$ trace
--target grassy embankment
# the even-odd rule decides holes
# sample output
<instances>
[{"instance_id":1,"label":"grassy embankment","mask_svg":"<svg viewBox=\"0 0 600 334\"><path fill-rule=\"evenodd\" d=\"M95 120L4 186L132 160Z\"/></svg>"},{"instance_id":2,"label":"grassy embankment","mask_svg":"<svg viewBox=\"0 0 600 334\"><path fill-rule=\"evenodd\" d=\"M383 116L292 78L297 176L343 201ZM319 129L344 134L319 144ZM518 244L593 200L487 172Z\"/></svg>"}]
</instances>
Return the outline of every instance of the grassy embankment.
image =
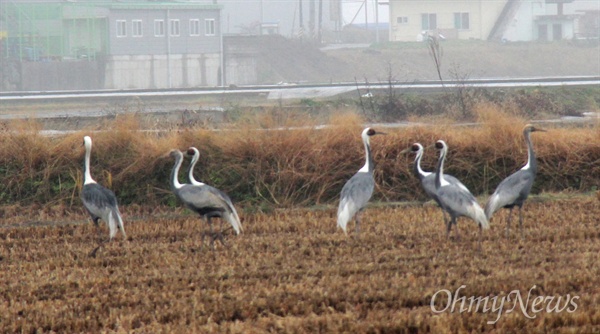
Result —
<instances>
[{"instance_id":1,"label":"grassy embankment","mask_svg":"<svg viewBox=\"0 0 600 334\"><path fill-rule=\"evenodd\" d=\"M361 121L354 115L336 115L329 120L333 127L318 130L310 128L309 120L283 120L284 125L309 127L290 131L271 131L255 130L279 126L274 117L261 117L239 122L222 131L186 130L155 133L132 131L139 128L135 117L124 116L99 128L108 132L82 131L74 134L50 138L38 134L39 125L31 122L17 122L11 125L11 130L0 133L0 205L79 206L78 191L82 177L83 148L81 144L83 135L90 133L94 140L92 156L92 173L97 181L113 189L123 205L174 205L175 201L168 189L168 176L174 162L161 157L172 148L186 149L189 145L199 147L201 158L196 174L198 178L225 190L236 201L247 207L283 207L325 204L335 201L344 182L363 164L364 152L360 139ZM477 110L482 127L455 127L445 123L429 126L387 129L388 135L372 138L377 180L376 199L386 201L408 201L424 199L424 195L415 189L419 184L410 171L411 157L399 155L400 151L418 141L427 146L439 139L445 139L451 149L446 163L447 172L458 177L477 195L488 195L502 179L522 166L526 159L526 149L521 130L526 121L500 112L496 106L484 105ZM539 161L539 174L534 187L534 193L567 191L586 192L598 190L600 179L600 127L596 124L580 127L552 128L546 133L534 133L532 137ZM430 149L425 152L424 169L433 169L437 153Z\"/></svg>"}]
</instances>

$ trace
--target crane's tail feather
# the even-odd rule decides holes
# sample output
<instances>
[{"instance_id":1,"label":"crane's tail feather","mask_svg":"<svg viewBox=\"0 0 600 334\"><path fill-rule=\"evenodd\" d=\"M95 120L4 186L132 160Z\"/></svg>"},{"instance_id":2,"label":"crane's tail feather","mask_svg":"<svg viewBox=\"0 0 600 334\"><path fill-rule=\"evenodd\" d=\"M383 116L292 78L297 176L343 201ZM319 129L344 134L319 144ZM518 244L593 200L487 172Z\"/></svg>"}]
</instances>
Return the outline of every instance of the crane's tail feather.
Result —
<instances>
[{"instance_id":1,"label":"crane's tail feather","mask_svg":"<svg viewBox=\"0 0 600 334\"><path fill-rule=\"evenodd\" d=\"M500 197L495 193L490 196L490 197L485 207L485 214L487 219L490 220L492 216L501 206L499 202Z\"/></svg>"},{"instance_id":2,"label":"crane's tail feather","mask_svg":"<svg viewBox=\"0 0 600 334\"><path fill-rule=\"evenodd\" d=\"M347 224L353 215L348 205L346 204L347 205L340 206L338 210L337 219L337 226L341 228L344 232L346 235L347 233Z\"/></svg>"},{"instance_id":3,"label":"crane's tail feather","mask_svg":"<svg viewBox=\"0 0 600 334\"><path fill-rule=\"evenodd\" d=\"M481 225L483 229L488 229L490 228L489 221L483 209L478 205L475 208L475 219L477 223Z\"/></svg>"},{"instance_id":4,"label":"crane's tail feather","mask_svg":"<svg viewBox=\"0 0 600 334\"><path fill-rule=\"evenodd\" d=\"M111 211L111 216L110 214L109 222L112 218L112 224L110 221L109 224L110 231L111 237L110 236L111 240L116 234L119 229L123 235L123 236L126 240L126 234L124 228L123 221L120 212L118 208L115 208L115 209Z\"/></svg>"},{"instance_id":5,"label":"crane's tail feather","mask_svg":"<svg viewBox=\"0 0 600 334\"><path fill-rule=\"evenodd\" d=\"M226 220L229 222L235 231L238 236L242 230L242 226L236 211L235 212L235 208L231 213L228 212L224 215Z\"/></svg>"},{"instance_id":6,"label":"crane's tail feather","mask_svg":"<svg viewBox=\"0 0 600 334\"><path fill-rule=\"evenodd\" d=\"M118 219L115 216L114 211L110 211L108 215L108 219L107 222L109 229L109 240L112 240L115 236L117 232L118 228L117 227L117 223Z\"/></svg>"}]
</instances>

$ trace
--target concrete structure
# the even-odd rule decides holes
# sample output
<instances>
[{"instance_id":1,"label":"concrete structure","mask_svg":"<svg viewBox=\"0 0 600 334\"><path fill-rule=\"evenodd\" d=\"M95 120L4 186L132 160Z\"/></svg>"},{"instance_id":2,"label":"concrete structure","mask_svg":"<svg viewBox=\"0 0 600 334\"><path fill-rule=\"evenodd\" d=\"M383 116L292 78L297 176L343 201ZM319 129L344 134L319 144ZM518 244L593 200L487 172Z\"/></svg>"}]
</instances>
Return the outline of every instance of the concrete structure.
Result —
<instances>
[{"instance_id":1,"label":"concrete structure","mask_svg":"<svg viewBox=\"0 0 600 334\"><path fill-rule=\"evenodd\" d=\"M577 22L584 8L588 11L600 6L600 2L568 0L510 0L494 1L482 0L462 1L436 0L423 2L418 0L390 0L390 41L413 41L422 40L423 36L440 34L449 39L467 39L517 41L532 41L536 40L549 41L574 38L578 32L578 26Z\"/></svg>"},{"instance_id":2,"label":"concrete structure","mask_svg":"<svg viewBox=\"0 0 600 334\"><path fill-rule=\"evenodd\" d=\"M109 39L106 66L105 88L119 89L140 88L159 88L213 86L220 85L221 48L220 7L213 5L202 5L182 3L163 4L141 3L136 4L122 3L111 5L108 17L108 28Z\"/></svg>"},{"instance_id":3,"label":"concrete structure","mask_svg":"<svg viewBox=\"0 0 600 334\"><path fill-rule=\"evenodd\" d=\"M222 85L223 44L220 19L221 9L220 5L191 2L110 1L100 0L92 2L70 2L43 0L0 0L1 9L0 22L0 33L3 61L0 70L3 77L1 90L50 90L95 89L166 88L208 86ZM74 72L70 69L77 69L80 76Z\"/></svg>"}]
</instances>

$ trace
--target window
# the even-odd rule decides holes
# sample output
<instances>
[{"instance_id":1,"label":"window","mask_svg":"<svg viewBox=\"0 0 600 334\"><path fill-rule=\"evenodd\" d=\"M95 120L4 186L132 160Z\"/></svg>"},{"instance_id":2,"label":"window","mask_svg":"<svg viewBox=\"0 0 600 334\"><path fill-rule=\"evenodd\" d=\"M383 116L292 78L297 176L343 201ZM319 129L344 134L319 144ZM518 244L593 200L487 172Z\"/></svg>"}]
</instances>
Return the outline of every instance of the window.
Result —
<instances>
[{"instance_id":1,"label":"window","mask_svg":"<svg viewBox=\"0 0 600 334\"><path fill-rule=\"evenodd\" d=\"M398 24L407 24L408 22L408 17L397 17L396 22Z\"/></svg>"},{"instance_id":2,"label":"window","mask_svg":"<svg viewBox=\"0 0 600 334\"><path fill-rule=\"evenodd\" d=\"M189 31L190 36L198 36L200 35L199 20L197 19L190 19L189 24Z\"/></svg>"},{"instance_id":3,"label":"window","mask_svg":"<svg viewBox=\"0 0 600 334\"><path fill-rule=\"evenodd\" d=\"M428 13L423 13L425 14L421 14L422 20L422 29L425 30L432 30L437 29L437 16L436 14Z\"/></svg>"},{"instance_id":4,"label":"window","mask_svg":"<svg viewBox=\"0 0 600 334\"><path fill-rule=\"evenodd\" d=\"M164 20L155 20L154 23L154 33L155 37L161 37L165 35L165 31Z\"/></svg>"},{"instance_id":5,"label":"window","mask_svg":"<svg viewBox=\"0 0 600 334\"><path fill-rule=\"evenodd\" d=\"M208 36L214 36L215 34L215 20L213 19L206 19L205 22L205 35Z\"/></svg>"},{"instance_id":6,"label":"window","mask_svg":"<svg viewBox=\"0 0 600 334\"><path fill-rule=\"evenodd\" d=\"M469 23L469 13L454 13L454 27L457 29L461 29L465 30L470 28Z\"/></svg>"},{"instance_id":7,"label":"window","mask_svg":"<svg viewBox=\"0 0 600 334\"><path fill-rule=\"evenodd\" d=\"M143 35L142 25L142 21L140 20L132 20L132 37L142 37Z\"/></svg>"},{"instance_id":8,"label":"window","mask_svg":"<svg viewBox=\"0 0 600 334\"><path fill-rule=\"evenodd\" d=\"M174 20L170 20L170 36L180 36L180 21L176 19L172 19Z\"/></svg>"},{"instance_id":9,"label":"window","mask_svg":"<svg viewBox=\"0 0 600 334\"><path fill-rule=\"evenodd\" d=\"M117 20L116 23L116 33L117 37L125 37L127 36L126 21L124 20Z\"/></svg>"}]
</instances>

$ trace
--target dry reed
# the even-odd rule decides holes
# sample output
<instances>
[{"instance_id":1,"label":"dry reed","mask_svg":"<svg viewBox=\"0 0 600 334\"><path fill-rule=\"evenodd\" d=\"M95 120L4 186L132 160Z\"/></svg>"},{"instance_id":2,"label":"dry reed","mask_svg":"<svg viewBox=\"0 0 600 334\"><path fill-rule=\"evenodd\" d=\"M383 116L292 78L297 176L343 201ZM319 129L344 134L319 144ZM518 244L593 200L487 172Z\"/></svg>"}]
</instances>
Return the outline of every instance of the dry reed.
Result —
<instances>
[{"instance_id":1,"label":"dry reed","mask_svg":"<svg viewBox=\"0 0 600 334\"><path fill-rule=\"evenodd\" d=\"M76 199L81 181L81 168L83 157L82 137L86 134L93 136L92 173L97 180L113 189L123 204L174 204L174 199L168 190L168 176L174 162L161 157L172 148L185 149L189 146L197 146L201 153L197 178L227 191L236 202L266 206L285 207L330 203L336 200L343 183L363 165L364 150L359 136L363 122L357 116L350 114L331 116L330 127L319 129L313 121L269 111L254 118L244 120L218 131L184 129L167 132L141 132L135 116L119 116L115 121L104 126L105 131L94 132L90 130L57 137L46 137L38 134L39 126L32 122L15 122L9 131L0 133L0 204L5 205L53 204L80 205ZM477 195L487 195L504 178L525 163L527 153L521 130L526 122L492 105L480 105L477 110L482 126L451 126L447 123L428 126L386 129L388 136L373 138L372 145L376 168L377 191L376 198L388 201L421 200L425 198L422 192L413 190L419 185L410 172L412 158L398 154L416 140L427 146L439 139L445 139L450 148L447 164L447 172L459 178ZM534 193L564 191L588 192L598 189L600 178L600 132L597 125L563 128L550 126L548 133L534 133L532 137L539 161L539 174L534 186ZM423 163L425 169L431 170L435 167L436 151L427 148Z\"/></svg>"}]
</instances>

